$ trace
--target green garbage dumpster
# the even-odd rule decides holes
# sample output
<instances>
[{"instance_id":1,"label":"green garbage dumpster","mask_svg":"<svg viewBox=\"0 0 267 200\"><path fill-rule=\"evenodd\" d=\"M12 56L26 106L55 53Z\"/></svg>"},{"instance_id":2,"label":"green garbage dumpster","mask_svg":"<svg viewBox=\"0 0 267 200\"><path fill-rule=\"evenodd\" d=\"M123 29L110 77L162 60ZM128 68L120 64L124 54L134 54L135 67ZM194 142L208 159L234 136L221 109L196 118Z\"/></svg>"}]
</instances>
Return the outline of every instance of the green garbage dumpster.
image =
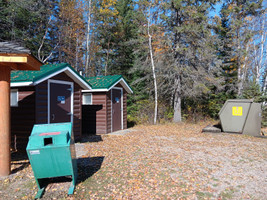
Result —
<instances>
[{"instance_id":1,"label":"green garbage dumpster","mask_svg":"<svg viewBox=\"0 0 267 200\"><path fill-rule=\"evenodd\" d=\"M245 99L229 99L231 100L227 100L222 108L219 113L222 129L224 132L239 133L255 136L260 136L261 128L261 104L259 103L254 103L253 100Z\"/></svg>"},{"instance_id":2,"label":"green garbage dumpster","mask_svg":"<svg viewBox=\"0 0 267 200\"><path fill-rule=\"evenodd\" d=\"M29 140L26 150L31 164L38 187L38 191L35 198L40 198L45 190L45 179L54 177L67 176L72 176L72 182L68 192L68 194L73 194L75 186L77 175L77 167L73 134L72 133L72 123L54 123L52 124L46 124L34 125Z\"/></svg>"}]
</instances>

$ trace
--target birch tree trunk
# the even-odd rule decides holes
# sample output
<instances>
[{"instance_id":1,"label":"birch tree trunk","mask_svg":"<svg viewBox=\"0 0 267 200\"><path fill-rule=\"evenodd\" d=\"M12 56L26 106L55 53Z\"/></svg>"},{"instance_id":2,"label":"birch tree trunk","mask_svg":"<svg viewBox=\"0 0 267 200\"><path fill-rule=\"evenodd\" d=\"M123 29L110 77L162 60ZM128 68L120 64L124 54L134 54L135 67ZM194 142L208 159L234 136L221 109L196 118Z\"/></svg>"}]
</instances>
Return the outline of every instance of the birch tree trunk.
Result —
<instances>
[{"instance_id":1,"label":"birch tree trunk","mask_svg":"<svg viewBox=\"0 0 267 200\"><path fill-rule=\"evenodd\" d=\"M265 21L266 17L264 17L264 18L261 25L261 32L262 30L261 39L260 51L259 66L258 64L259 70L257 72L257 82L260 86L260 79L261 73L260 73L263 67L262 65L264 50L264 45L266 41L266 32L264 31L265 25ZM266 84L266 81L265 82Z\"/></svg>"},{"instance_id":2,"label":"birch tree trunk","mask_svg":"<svg viewBox=\"0 0 267 200\"><path fill-rule=\"evenodd\" d=\"M266 71L263 83L263 87L262 92L263 90L263 95L267 95L267 71ZM263 103L263 106L267 106L267 102L265 100Z\"/></svg>"},{"instance_id":3,"label":"birch tree trunk","mask_svg":"<svg viewBox=\"0 0 267 200\"><path fill-rule=\"evenodd\" d=\"M265 72L265 77L263 87L263 92L266 93L267 93L266 89L267 91L267 74Z\"/></svg>"},{"instance_id":4,"label":"birch tree trunk","mask_svg":"<svg viewBox=\"0 0 267 200\"><path fill-rule=\"evenodd\" d=\"M243 71L240 60L241 60L241 52L240 54L241 48L239 34L239 27L236 32L237 32L237 54L238 52L237 60L238 72L237 79L238 77L237 89L238 87L237 95L240 96L242 95L243 91L243 78L242 80L243 75Z\"/></svg>"},{"instance_id":5,"label":"birch tree trunk","mask_svg":"<svg viewBox=\"0 0 267 200\"><path fill-rule=\"evenodd\" d=\"M241 76L240 81L241 81L240 88L238 89L242 90L240 92L241 94L239 95L242 95L243 88L247 73L247 71L248 65L247 67L248 53L245 57L244 62L241 66L240 69L241 70L240 75ZM246 46L246 52L250 51L249 50L249 43L247 43ZM257 73L258 75L258 70Z\"/></svg>"},{"instance_id":6,"label":"birch tree trunk","mask_svg":"<svg viewBox=\"0 0 267 200\"><path fill-rule=\"evenodd\" d=\"M109 41L108 43L108 49L105 49L106 54L106 58L105 69L105 74L104 72L105 76L106 76L108 72L108 68L109 56Z\"/></svg>"},{"instance_id":7,"label":"birch tree trunk","mask_svg":"<svg viewBox=\"0 0 267 200\"><path fill-rule=\"evenodd\" d=\"M151 62L153 78L155 94L154 100L155 98L154 117L154 124L158 123L157 122L157 118L158 102L158 98L157 83L155 69L153 53L152 42L152 37L150 33L150 23L151 11L150 13L151 6L151 2L149 8L148 25L147 31L149 38L149 49Z\"/></svg>"},{"instance_id":8,"label":"birch tree trunk","mask_svg":"<svg viewBox=\"0 0 267 200\"><path fill-rule=\"evenodd\" d=\"M237 95L240 96L242 95L242 85L243 81L242 80L242 71L240 66L239 65L238 72L238 85L237 83L238 90Z\"/></svg>"},{"instance_id":9,"label":"birch tree trunk","mask_svg":"<svg viewBox=\"0 0 267 200\"><path fill-rule=\"evenodd\" d=\"M77 72L78 70L78 66L79 52L79 39L77 35L76 42L76 46L75 61L75 68Z\"/></svg>"},{"instance_id":10,"label":"birch tree trunk","mask_svg":"<svg viewBox=\"0 0 267 200\"><path fill-rule=\"evenodd\" d=\"M266 58L264 58L264 53L265 49L267 32L265 30L265 23L266 17L263 17L263 20L260 20L260 22L255 20L255 23L253 23L253 30L260 33L260 39L256 38L253 43L254 55L254 62L256 74L255 75L256 79L256 83L261 86L261 90L264 91L264 87L265 87L264 83L265 79L264 80L265 73L265 69L264 69L266 61ZM255 26L258 24L256 23L261 23L260 25L260 29L256 29ZM259 49L256 48L257 46L256 42L258 41L259 39ZM262 85L260 81L261 77L263 79L263 83Z\"/></svg>"},{"instance_id":11,"label":"birch tree trunk","mask_svg":"<svg viewBox=\"0 0 267 200\"><path fill-rule=\"evenodd\" d=\"M45 58L45 56L41 56L41 51L44 45L44 43L47 38L48 31L49 27L50 24L52 19L52 15L51 15L47 24L47 25L44 35L43 35L41 43L38 49L37 56L38 54L38 59L44 63L49 59L50 59L53 54L53 51L57 48L59 43L57 43L53 49L51 51L49 55Z\"/></svg>"},{"instance_id":12,"label":"birch tree trunk","mask_svg":"<svg viewBox=\"0 0 267 200\"><path fill-rule=\"evenodd\" d=\"M38 59L43 62L44 62L44 56L41 56L41 50L44 44L45 40L47 36L48 30L48 28L52 19L52 16L50 16L46 29L44 34L40 45L38 49L38 53L37 56L38 54Z\"/></svg>"},{"instance_id":13,"label":"birch tree trunk","mask_svg":"<svg viewBox=\"0 0 267 200\"><path fill-rule=\"evenodd\" d=\"M176 122L180 122L182 121L181 108L181 76L179 75L177 75L175 82L174 100L174 115L173 122L178 123Z\"/></svg>"},{"instance_id":14,"label":"birch tree trunk","mask_svg":"<svg viewBox=\"0 0 267 200\"><path fill-rule=\"evenodd\" d=\"M87 25L86 40L86 57L85 70L87 75L89 75L90 71L89 73L90 70L89 69L89 54L90 48L89 44L90 38L90 31L91 15L91 0L88 0L88 5L87 20Z\"/></svg>"}]
</instances>

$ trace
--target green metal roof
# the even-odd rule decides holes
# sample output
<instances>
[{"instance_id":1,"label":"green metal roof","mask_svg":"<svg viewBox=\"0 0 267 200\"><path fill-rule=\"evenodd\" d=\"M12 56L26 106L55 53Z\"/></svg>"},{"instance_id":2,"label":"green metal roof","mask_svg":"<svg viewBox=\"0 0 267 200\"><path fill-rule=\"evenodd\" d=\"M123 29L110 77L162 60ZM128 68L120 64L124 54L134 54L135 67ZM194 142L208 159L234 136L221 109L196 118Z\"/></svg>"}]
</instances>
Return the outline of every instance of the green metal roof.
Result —
<instances>
[{"instance_id":1,"label":"green metal roof","mask_svg":"<svg viewBox=\"0 0 267 200\"><path fill-rule=\"evenodd\" d=\"M125 80L122 75L110 75L108 76L102 76L90 77L86 78L87 82L89 83L93 90L108 90L115 86L118 82L120 82L124 88L125 88L127 92L131 93L133 92L131 88Z\"/></svg>"},{"instance_id":2,"label":"green metal roof","mask_svg":"<svg viewBox=\"0 0 267 200\"><path fill-rule=\"evenodd\" d=\"M77 73L69 64L65 63L62 63L58 64L53 64L45 65L41 66L40 71L12 71L11 74L11 83L15 83L13 84L20 83L18 84L25 82L37 82L42 79L48 77L54 73L55 73L67 67L73 72L81 79L85 82L93 89L104 89L108 90L115 85L118 81L122 81L123 86L128 88L126 89L131 92L132 92L132 90L125 80L122 75L97 76L95 77L84 78Z\"/></svg>"},{"instance_id":3,"label":"green metal roof","mask_svg":"<svg viewBox=\"0 0 267 200\"><path fill-rule=\"evenodd\" d=\"M71 66L69 64L65 63L60 63L62 64L54 64L44 65L40 67L40 71L19 71L21 70L11 72L11 82L30 82L30 81L34 82L52 74L66 67L70 67L73 70Z\"/></svg>"},{"instance_id":4,"label":"green metal roof","mask_svg":"<svg viewBox=\"0 0 267 200\"><path fill-rule=\"evenodd\" d=\"M51 75L55 74L60 73L60 69L61 70L67 69L66 73L70 75L77 83L83 85L83 87L88 88L89 85L91 89L91 86L83 77L78 74L76 70L72 68L69 64L65 63L61 63L59 64L54 64L44 65L40 67L40 71L29 71L31 70L25 71L19 71L21 70L11 72L11 84L22 84L26 82L30 82L34 83L50 77Z\"/></svg>"},{"instance_id":5,"label":"green metal roof","mask_svg":"<svg viewBox=\"0 0 267 200\"><path fill-rule=\"evenodd\" d=\"M118 81L122 78L123 78L122 75L110 75L108 76L99 76L86 78L87 82L88 81L92 87L92 89L108 89L112 86Z\"/></svg>"}]
</instances>

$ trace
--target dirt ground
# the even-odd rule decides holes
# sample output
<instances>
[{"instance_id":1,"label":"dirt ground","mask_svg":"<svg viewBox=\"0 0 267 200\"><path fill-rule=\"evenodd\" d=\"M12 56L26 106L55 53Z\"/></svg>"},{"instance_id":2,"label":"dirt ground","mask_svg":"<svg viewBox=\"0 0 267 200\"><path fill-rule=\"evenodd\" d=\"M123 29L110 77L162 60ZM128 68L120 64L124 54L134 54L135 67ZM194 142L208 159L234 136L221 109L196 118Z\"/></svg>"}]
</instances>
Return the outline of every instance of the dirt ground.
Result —
<instances>
[{"instance_id":1,"label":"dirt ground","mask_svg":"<svg viewBox=\"0 0 267 200\"><path fill-rule=\"evenodd\" d=\"M235 134L217 133L201 133L202 128L208 123L190 124L182 123L180 124L170 124L151 126L137 126L127 131L109 135L85 137L82 141L76 144L76 148L78 167L78 179L74 195L67 197L67 192L70 185L70 179L61 179L51 180L42 199L262 199L267 199L266 191L267 187L267 139ZM28 160L24 155L14 155L12 163L12 175L0 179L0 199L33 199L37 191L37 188L32 170Z\"/></svg>"}]
</instances>

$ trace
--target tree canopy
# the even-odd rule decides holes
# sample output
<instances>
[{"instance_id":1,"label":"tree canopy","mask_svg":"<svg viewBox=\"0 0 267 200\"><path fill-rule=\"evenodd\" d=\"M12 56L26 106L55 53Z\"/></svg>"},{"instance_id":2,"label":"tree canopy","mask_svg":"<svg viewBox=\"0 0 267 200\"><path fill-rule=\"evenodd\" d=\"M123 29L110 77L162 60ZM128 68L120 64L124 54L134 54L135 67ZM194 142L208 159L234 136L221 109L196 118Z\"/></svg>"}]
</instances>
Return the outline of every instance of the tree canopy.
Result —
<instances>
[{"instance_id":1,"label":"tree canopy","mask_svg":"<svg viewBox=\"0 0 267 200\"><path fill-rule=\"evenodd\" d=\"M226 99L231 98L250 98L262 103L266 113L267 74L266 55L267 20L266 5L263 0L168 0L164 1L158 0L47 0L0 0L0 40L17 42L31 50L43 63L52 63L67 62L87 76L118 74L123 75L133 88L134 92L128 99L128 119L134 123L149 122L153 123L169 120L178 122L188 118L195 120L201 117L211 117L216 118L219 110ZM210 12L216 9L221 8L219 12L211 16Z\"/></svg>"}]
</instances>

